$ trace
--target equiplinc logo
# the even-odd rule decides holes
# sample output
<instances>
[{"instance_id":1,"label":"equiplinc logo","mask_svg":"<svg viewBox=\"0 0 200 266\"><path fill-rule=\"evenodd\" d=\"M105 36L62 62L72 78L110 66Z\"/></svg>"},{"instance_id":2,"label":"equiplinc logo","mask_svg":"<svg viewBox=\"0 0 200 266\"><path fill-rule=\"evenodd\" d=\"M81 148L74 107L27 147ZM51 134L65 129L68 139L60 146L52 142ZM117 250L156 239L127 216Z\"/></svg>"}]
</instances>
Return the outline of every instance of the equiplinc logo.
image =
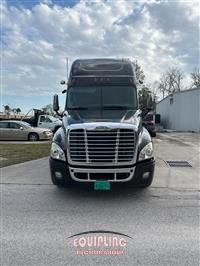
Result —
<instances>
[{"instance_id":1,"label":"equiplinc logo","mask_svg":"<svg viewBox=\"0 0 200 266\"><path fill-rule=\"evenodd\" d=\"M82 232L71 236L68 238L73 238L73 245L76 249L77 247L76 254L77 255L120 255L124 254L124 249L127 245L127 238L133 239L129 236L118 232L101 230L96 230L98 231L90 231ZM84 235L88 235L89 236L84 236Z\"/></svg>"}]
</instances>

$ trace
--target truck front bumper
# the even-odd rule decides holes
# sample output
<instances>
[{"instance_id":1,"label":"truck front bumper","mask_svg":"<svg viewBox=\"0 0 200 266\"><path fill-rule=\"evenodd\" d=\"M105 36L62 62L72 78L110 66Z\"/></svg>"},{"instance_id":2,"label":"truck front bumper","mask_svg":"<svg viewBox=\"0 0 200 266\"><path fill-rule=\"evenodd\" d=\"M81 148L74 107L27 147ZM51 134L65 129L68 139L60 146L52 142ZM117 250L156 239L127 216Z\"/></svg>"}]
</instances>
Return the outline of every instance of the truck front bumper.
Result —
<instances>
[{"instance_id":1,"label":"truck front bumper","mask_svg":"<svg viewBox=\"0 0 200 266\"><path fill-rule=\"evenodd\" d=\"M153 158L148 160L138 162L134 165L130 166L116 167L100 167L96 168L88 167L87 168L70 166L65 162L60 161L56 160L50 158L50 167L51 175L58 179L64 179L67 181L84 182L109 181L107 182L119 182L138 183L142 181L148 180L153 178L155 164L155 160Z\"/></svg>"}]
</instances>

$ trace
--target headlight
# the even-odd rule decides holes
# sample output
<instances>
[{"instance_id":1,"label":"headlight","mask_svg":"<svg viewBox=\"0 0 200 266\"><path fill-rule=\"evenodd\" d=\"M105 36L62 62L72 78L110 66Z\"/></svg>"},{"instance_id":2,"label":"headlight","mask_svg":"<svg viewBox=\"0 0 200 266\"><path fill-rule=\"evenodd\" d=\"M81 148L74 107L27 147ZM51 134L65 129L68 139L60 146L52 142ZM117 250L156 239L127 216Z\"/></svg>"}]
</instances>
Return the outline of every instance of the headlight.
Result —
<instances>
[{"instance_id":1,"label":"headlight","mask_svg":"<svg viewBox=\"0 0 200 266\"><path fill-rule=\"evenodd\" d=\"M43 134L45 135L49 135L50 133L50 131L44 131Z\"/></svg>"},{"instance_id":2,"label":"headlight","mask_svg":"<svg viewBox=\"0 0 200 266\"><path fill-rule=\"evenodd\" d=\"M66 161L65 155L63 150L55 143L53 141L51 148L51 156L52 158L64 161Z\"/></svg>"},{"instance_id":3,"label":"headlight","mask_svg":"<svg viewBox=\"0 0 200 266\"><path fill-rule=\"evenodd\" d=\"M139 157L139 161L142 160L148 159L153 157L153 147L152 142L148 143L140 152Z\"/></svg>"}]
</instances>

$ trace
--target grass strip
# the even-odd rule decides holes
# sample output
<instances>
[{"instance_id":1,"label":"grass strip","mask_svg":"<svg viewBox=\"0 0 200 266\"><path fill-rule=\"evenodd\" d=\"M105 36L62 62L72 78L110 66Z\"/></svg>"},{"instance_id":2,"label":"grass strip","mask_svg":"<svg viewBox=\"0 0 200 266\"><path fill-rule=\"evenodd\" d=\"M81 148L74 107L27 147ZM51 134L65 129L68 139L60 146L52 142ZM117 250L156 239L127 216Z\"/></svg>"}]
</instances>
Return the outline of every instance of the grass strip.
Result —
<instances>
[{"instance_id":1,"label":"grass strip","mask_svg":"<svg viewBox=\"0 0 200 266\"><path fill-rule=\"evenodd\" d=\"M51 143L46 143L38 144L34 143L32 144L0 144L0 168L3 167L28 161L48 156L50 155L50 151Z\"/></svg>"}]
</instances>

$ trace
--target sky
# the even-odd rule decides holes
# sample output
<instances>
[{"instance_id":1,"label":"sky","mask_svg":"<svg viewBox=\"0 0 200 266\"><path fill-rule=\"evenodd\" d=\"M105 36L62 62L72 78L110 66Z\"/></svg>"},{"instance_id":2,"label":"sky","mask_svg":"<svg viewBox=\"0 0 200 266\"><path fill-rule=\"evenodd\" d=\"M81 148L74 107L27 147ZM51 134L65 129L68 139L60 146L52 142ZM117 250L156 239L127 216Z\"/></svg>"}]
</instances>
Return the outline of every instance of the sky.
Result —
<instances>
[{"instance_id":1,"label":"sky","mask_svg":"<svg viewBox=\"0 0 200 266\"><path fill-rule=\"evenodd\" d=\"M200 5L199 1L160 1L156 0L140 1L119 0L111 1L98 0L94 1L54 0L1 0L1 103L0 110L3 111L3 105L9 104L12 108L20 107L24 113L33 108L40 108L52 102L52 98L55 93L59 94L61 109L64 105L65 95L60 94L63 88L60 84L60 80L67 80L66 56L69 60L69 66L76 58L100 58L104 57L121 58L128 58L138 61L145 73L145 83L153 86L159 79L162 73L170 67L179 67L185 74L185 88L190 86L190 74L195 67L199 66L199 21Z\"/></svg>"}]
</instances>

